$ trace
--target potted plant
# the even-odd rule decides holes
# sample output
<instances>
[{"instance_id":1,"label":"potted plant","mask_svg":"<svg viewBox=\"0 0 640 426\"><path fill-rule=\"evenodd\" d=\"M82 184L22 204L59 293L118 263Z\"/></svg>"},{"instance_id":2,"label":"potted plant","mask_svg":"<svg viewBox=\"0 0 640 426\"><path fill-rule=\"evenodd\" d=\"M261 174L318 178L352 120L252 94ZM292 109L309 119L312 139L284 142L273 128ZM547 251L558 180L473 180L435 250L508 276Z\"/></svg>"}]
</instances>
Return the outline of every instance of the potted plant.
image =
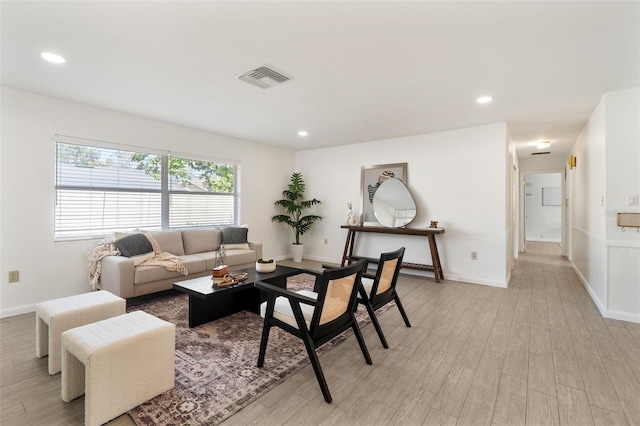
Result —
<instances>
[{"instance_id":1,"label":"potted plant","mask_svg":"<svg viewBox=\"0 0 640 426\"><path fill-rule=\"evenodd\" d=\"M284 198L275 202L275 205L285 210L287 214L280 214L272 217L272 221L289 225L293 229L295 236L295 240L293 244L293 262L302 262L303 245L300 242L300 236L307 232L316 221L323 218L317 215L303 215L304 211L315 205L322 204L318 199L303 200L305 185L302 174L298 172L294 172L291 176L288 188L282 193Z\"/></svg>"},{"instance_id":2,"label":"potted plant","mask_svg":"<svg viewBox=\"0 0 640 426\"><path fill-rule=\"evenodd\" d=\"M276 262L272 259L263 259L261 258L256 261L256 271L262 273L268 273L272 272L276 270Z\"/></svg>"}]
</instances>

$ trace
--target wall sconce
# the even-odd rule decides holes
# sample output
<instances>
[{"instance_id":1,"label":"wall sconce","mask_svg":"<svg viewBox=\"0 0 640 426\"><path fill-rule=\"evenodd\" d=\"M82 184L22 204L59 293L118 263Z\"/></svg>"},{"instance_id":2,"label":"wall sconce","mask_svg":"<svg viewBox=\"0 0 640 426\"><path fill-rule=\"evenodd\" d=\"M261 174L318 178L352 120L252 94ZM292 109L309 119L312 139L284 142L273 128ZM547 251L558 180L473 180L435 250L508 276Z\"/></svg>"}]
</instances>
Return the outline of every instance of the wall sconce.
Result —
<instances>
[{"instance_id":1,"label":"wall sconce","mask_svg":"<svg viewBox=\"0 0 640 426\"><path fill-rule=\"evenodd\" d=\"M577 160L575 156L571 155L570 156L569 163L570 169L574 169L576 166L576 162Z\"/></svg>"}]
</instances>

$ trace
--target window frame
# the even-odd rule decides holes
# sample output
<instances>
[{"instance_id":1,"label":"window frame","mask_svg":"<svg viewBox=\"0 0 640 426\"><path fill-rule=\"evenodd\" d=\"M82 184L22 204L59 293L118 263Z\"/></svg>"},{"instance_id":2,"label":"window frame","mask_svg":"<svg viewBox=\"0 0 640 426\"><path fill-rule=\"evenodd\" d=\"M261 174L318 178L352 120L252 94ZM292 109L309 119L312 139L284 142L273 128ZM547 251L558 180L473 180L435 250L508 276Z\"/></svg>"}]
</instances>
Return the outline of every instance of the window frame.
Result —
<instances>
[{"instance_id":1,"label":"window frame","mask_svg":"<svg viewBox=\"0 0 640 426\"><path fill-rule=\"evenodd\" d=\"M59 191L93 191L107 193L139 193L160 194L160 230L171 230L204 227L237 226L240 222L240 179L241 165L239 161L215 158L198 155L152 149L144 147L120 144L61 135L55 135L52 139L54 143L54 221L53 225L54 237L54 242L78 241L103 238L111 233L111 231L101 232L97 229L84 235L61 235L57 228L59 219L58 204ZM90 148L107 149L133 153L140 153L160 156L160 189L104 187L99 186L59 185L59 143ZM229 192L190 191L171 190L169 182L169 161L171 157L233 166L233 191ZM186 195L201 196L228 196L233 197L233 222L205 225L187 225L171 226L171 195ZM145 229L145 224L135 226L117 230L124 232L137 228Z\"/></svg>"}]
</instances>

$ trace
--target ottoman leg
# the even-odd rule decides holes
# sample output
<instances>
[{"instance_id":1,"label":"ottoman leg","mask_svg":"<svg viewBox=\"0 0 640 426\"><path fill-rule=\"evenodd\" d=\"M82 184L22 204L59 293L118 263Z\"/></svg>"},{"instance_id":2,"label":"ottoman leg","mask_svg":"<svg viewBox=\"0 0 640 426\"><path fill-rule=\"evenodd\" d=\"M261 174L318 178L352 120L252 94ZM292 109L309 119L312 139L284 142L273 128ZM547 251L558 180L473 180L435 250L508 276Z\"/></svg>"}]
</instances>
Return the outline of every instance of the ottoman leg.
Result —
<instances>
[{"instance_id":1,"label":"ottoman leg","mask_svg":"<svg viewBox=\"0 0 640 426\"><path fill-rule=\"evenodd\" d=\"M62 401L69 402L85 393L85 365L74 355L68 351L66 347L63 347L62 352L62 363L61 386Z\"/></svg>"},{"instance_id":2,"label":"ottoman leg","mask_svg":"<svg viewBox=\"0 0 640 426\"><path fill-rule=\"evenodd\" d=\"M48 350L49 354L48 365L48 371L50 375L55 375L61 371L61 334L73 326L66 321L65 318L59 318L58 316L50 317L50 321L48 327L49 331L48 342Z\"/></svg>"},{"instance_id":3,"label":"ottoman leg","mask_svg":"<svg viewBox=\"0 0 640 426\"><path fill-rule=\"evenodd\" d=\"M49 326L40 316L36 316L36 354L37 358L41 358L48 355Z\"/></svg>"}]
</instances>

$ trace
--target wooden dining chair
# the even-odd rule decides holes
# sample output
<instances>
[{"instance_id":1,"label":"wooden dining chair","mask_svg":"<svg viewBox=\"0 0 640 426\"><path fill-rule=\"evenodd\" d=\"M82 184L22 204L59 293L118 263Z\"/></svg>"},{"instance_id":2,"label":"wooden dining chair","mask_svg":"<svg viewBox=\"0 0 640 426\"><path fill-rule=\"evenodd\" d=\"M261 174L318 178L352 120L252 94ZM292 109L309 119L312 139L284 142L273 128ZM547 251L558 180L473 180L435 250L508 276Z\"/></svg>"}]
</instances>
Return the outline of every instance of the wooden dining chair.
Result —
<instances>
[{"instance_id":1,"label":"wooden dining chair","mask_svg":"<svg viewBox=\"0 0 640 426\"><path fill-rule=\"evenodd\" d=\"M299 338L303 341L325 400L329 404L332 400L316 351L317 348L347 330L352 328L367 364L371 365L372 361L355 317L357 306L357 296L363 269L363 260L348 266L324 271L316 277L314 291L304 290L293 292L262 282L255 282L256 287L268 293L267 301L261 304L260 311L264 323L257 366L263 368L270 328L276 326Z\"/></svg>"},{"instance_id":2,"label":"wooden dining chair","mask_svg":"<svg viewBox=\"0 0 640 426\"><path fill-rule=\"evenodd\" d=\"M361 282L360 296L357 301L365 306L370 316L377 333L384 348L389 347L381 327L375 313L379 309L394 300L407 327L411 327L410 322L401 302L398 294L396 290L396 286L401 266L405 248L401 248L392 252L382 253L378 262L377 270L375 275L363 274ZM364 271L368 270L366 262L364 266Z\"/></svg>"}]
</instances>

